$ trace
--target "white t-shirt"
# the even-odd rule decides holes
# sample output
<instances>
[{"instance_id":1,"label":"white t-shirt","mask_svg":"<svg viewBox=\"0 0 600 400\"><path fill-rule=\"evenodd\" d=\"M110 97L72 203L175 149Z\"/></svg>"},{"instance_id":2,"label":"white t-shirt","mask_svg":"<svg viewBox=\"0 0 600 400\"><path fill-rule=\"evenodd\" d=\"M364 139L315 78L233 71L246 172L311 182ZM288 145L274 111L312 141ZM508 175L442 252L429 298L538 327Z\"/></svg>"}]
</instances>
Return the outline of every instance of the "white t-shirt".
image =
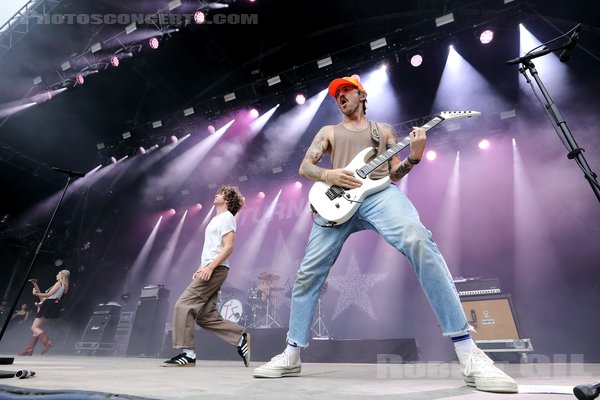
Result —
<instances>
[{"instance_id":1,"label":"white t-shirt","mask_svg":"<svg viewBox=\"0 0 600 400\"><path fill-rule=\"evenodd\" d=\"M226 211L214 217L213 217L206 227L204 244L201 259L201 265L204 267L214 260L221 251L223 247L223 236L232 231L236 232L236 221L233 215L230 211ZM220 264L229 267L229 262L227 258Z\"/></svg>"},{"instance_id":2,"label":"white t-shirt","mask_svg":"<svg viewBox=\"0 0 600 400\"><path fill-rule=\"evenodd\" d=\"M48 297L48 299L60 299L64 293L65 288L62 282L60 282L60 286L58 289L52 296Z\"/></svg>"}]
</instances>

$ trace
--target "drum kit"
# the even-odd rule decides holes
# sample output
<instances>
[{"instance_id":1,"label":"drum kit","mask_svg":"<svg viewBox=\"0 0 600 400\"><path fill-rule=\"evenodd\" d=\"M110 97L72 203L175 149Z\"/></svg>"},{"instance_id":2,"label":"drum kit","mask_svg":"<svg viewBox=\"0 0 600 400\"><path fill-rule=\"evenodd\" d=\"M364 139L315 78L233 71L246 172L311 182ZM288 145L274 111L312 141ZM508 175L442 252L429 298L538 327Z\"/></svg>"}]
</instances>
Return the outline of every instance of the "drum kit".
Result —
<instances>
[{"instance_id":1,"label":"drum kit","mask_svg":"<svg viewBox=\"0 0 600 400\"><path fill-rule=\"evenodd\" d=\"M229 286L222 286L219 293L218 309L223 317L233 322L239 323L248 328L264 328L283 327L277 320L278 293L284 288L275 286L274 282L280 279L280 276L272 273L262 272L257 277L258 281L254 287L248 289L247 293L240 289Z\"/></svg>"}]
</instances>

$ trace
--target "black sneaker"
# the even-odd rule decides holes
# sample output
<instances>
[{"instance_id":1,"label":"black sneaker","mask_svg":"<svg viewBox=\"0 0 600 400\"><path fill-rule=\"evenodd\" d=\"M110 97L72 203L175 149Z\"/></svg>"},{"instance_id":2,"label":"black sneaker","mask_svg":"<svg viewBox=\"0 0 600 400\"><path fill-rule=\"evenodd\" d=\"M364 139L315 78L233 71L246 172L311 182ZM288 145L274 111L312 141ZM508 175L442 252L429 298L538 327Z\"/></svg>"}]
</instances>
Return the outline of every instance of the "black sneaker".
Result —
<instances>
[{"instance_id":1,"label":"black sneaker","mask_svg":"<svg viewBox=\"0 0 600 400\"><path fill-rule=\"evenodd\" d=\"M193 358L187 357L185 353L182 353L174 357L169 360L164 361L162 364L163 367L195 367L197 361Z\"/></svg>"},{"instance_id":2,"label":"black sneaker","mask_svg":"<svg viewBox=\"0 0 600 400\"><path fill-rule=\"evenodd\" d=\"M247 367L249 366L251 354L250 349L250 334L248 333L243 333L242 338L241 345L237 346L238 350L238 354L240 355L243 360L245 366Z\"/></svg>"}]
</instances>

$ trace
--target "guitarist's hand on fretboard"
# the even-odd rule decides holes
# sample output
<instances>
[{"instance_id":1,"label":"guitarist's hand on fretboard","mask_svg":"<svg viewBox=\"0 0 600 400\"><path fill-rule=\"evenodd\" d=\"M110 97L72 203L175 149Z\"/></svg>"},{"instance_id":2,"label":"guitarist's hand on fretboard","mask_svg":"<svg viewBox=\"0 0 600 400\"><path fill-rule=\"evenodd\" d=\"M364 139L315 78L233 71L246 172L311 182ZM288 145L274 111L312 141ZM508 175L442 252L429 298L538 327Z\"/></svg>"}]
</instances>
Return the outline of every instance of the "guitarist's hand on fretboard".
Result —
<instances>
[{"instance_id":1,"label":"guitarist's hand on fretboard","mask_svg":"<svg viewBox=\"0 0 600 400\"><path fill-rule=\"evenodd\" d=\"M341 169L333 169L327 170L326 177L326 183L344 188L345 189L354 189L362 186L362 182L355 177L353 172L349 170Z\"/></svg>"},{"instance_id":2,"label":"guitarist's hand on fretboard","mask_svg":"<svg viewBox=\"0 0 600 400\"><path fill-rule=\"evenodd\" d=\"M427 137L426 139L426 130L421 127L414 127L409 135L410 141L410 153L409 157L413 160L420 160L422 157L425 149Z\"/></svg>"}]
</instances>

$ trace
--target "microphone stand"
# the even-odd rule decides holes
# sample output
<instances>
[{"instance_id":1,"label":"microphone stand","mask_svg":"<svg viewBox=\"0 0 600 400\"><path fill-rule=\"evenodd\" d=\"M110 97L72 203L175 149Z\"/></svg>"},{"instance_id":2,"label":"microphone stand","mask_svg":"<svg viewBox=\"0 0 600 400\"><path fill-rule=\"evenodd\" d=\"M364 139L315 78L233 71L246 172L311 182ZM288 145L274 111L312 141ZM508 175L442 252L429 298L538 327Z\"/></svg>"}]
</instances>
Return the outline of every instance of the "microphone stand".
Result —
<instances>
[{"instance_id":1,"label":"microphone stand","mask_svg":"<svg viewBox=\"0 0 600 400\"><path fill-rule=\"evenodd\" d=\"M5 332L12 315L16 308L19 300L28 281L29 276L41 249L45 239L47 236L59 208L64 198L68 188L73 179L74 178L86 176L84 173L65 170L58 168L53 168L56 172L61 173L67 176L67 180L59 200L53 212L43 235L37 247L33 257L26 272L25 276L18 293L4 321L0 330L0 341L1 341ZM12 364L15 358L2 358L3 364Z\"/></svg>"},{"instance_id":2,"label":"microphone stand","mask_svg":"<svg viewBox=\"0 0 600 400\"><path fill-rule=\"evenodd\" d=\"M566 49L573 45L569 43L553 49L546 48L512 60L507 61L507 65L523 64L519 71L525 78L528 84L532 82L527 74L528 71L535 81L541 92L545 100L544 106L549 114L556 129L564 138L569 151L567 155L568 159L574 159L583 172L585 178L591 186L596 198L600 203L600 185L597 180L597 174L592 171L583 154L584 149L578 146L564 118L548 92L540 78L535 66L531 60L557 50Z\"/></svg>"}]
</instances>

